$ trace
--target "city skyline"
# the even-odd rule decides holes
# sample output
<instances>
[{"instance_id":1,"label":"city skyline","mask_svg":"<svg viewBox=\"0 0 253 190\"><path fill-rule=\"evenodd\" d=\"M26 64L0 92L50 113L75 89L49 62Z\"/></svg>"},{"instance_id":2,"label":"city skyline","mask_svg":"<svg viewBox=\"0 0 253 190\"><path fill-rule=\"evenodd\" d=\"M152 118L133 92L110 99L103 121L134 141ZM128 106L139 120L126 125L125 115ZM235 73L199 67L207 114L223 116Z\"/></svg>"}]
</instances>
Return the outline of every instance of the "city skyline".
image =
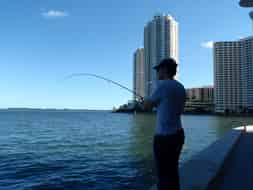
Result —
<instances>
[{"instance_id":1,"label":"city skyline","mask_svg":"<svg viewBox=\"0 0 253 190\"><path fill-rule=\"evenodd\" d=\"M46 0L36 2L31 1L21 2L4 1L0 3L2 10L0 14L1 23L0 48L1 53L0 58L0 87L1 93L0 108L15 107L48 108L59 108L110 109L131 99L132 94L126 92L105 82L86 77L65 81L61 80L67 75L78 72L86 72L95 73L115 80L130 88L132 87L132 53L143 44L143 26L158 12L172 15L180 24L180 37L179 41L180 47L180 80L187 88L204 85L209 85L213 83L212 45L214 41L227 41L247 36L252 33L252 27L248 17L248 10L240 8L237 2L222 2L215 0L211 3L201 2L194 4L186 1L170 3L160 0L153 2L145 2L145 7L142 2L130 1L122 3L114 1L100 3L100 7L97 6L97 2L84 2L64 0L60 2Z\"/></svg>"}]
</instances>

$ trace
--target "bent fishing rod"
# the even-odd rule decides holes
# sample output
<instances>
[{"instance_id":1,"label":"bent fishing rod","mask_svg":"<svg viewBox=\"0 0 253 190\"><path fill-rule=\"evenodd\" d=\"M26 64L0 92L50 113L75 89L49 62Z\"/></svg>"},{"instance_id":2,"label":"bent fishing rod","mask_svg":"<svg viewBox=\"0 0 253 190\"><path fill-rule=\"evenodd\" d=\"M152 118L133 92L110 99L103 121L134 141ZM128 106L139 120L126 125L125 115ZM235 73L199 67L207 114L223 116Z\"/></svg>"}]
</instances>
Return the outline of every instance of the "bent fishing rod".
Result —
<instances>
[{"instance_id":1,"label":"bent fishing rod","mask_svg":"<svg viewBox=\"0 0 253 190\"><path fill-rule=\"evenodd\" d=\"M117 86L122 88L123 89L127 90L128 92L132 93L142 99L145 99L135 91L130 89L127 87L117 82L110 79L106 78L105 77L90 73L74 73L72 74L67 76L63 79L70 79L75 77L88 76L97 78L108 82L112 83Z\"/></svg>"}]
</instances>

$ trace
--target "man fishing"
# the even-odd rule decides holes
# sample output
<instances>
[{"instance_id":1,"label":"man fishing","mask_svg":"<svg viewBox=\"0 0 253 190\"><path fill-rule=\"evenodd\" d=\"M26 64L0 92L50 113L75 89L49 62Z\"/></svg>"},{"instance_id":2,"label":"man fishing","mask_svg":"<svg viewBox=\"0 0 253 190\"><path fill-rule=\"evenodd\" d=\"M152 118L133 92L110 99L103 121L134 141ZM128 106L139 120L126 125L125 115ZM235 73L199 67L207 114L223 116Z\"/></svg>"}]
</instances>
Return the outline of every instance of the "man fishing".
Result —
<instances>
[{"instance_id":1,"label":"man fishing","mask_svg":"<svg viewBox=\"0 0 253 190\"><path fill-rule=\"evenodd\" d=\"M149 97L144 99L143 104L145 109L151 109L157 106L157 117L153 148L154 148L154 155L156 163L158 179L158 185L157 183L158 190L179 190L180 188L178 168L179 162L179 158L185 138L181 120L181 115L184 109L186 98L186 93L183 85L179 82L174 79L177 71L177 65L174 59L170 58L162 60L157 66L153 67L157 72L158 82L157 87L153 94Z\"/></svg>"},{"instance_id":2,"label":"man fishing","mask_svg":"<svg viewBox=\"0 0 253 190\"><path fill-rule=\"evenodd\" d=\"M157 66L153 67L157 71L158 81L157 87L153 94L149 97L144 99L143 102L144 109L151 109L157 106L157 118L155 134L154 139L154 154L156 162L158 178L158 190L180 190L178 168L178 164L179 158L184 141L184 131L182 127L181 118L181 114L183 113L186 97L186 93L183 85L174 79L177 69L177 65L174 59L170 58L162 60ZM69 79L73 77L80 76L89 76L104 80L120 87L130 92L143 99L143 97L138 94L130 89L124 86L119 83L107 78L98 75L87 73L75 73L64 78Z\"/></svg>"}]
</instances>

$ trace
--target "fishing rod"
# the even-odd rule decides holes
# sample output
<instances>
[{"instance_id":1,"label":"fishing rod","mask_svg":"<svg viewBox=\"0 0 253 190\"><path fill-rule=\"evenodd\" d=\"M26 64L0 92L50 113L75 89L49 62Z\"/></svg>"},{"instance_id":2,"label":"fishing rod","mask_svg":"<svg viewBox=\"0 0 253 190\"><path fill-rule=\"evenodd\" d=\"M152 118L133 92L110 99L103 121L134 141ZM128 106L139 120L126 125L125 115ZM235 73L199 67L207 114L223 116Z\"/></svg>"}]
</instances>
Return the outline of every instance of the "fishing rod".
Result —
<instances>
[{"instance_id":1,"label":"fishing rod","mask_svg":"<svg viewBox=\"0 0 253 190\"><path fill-rule=\"evenodd\" d=\"M65 79L70 79L76 77L85 76L89 76L94 77L99 79L104 80L108 82L112 83L117 86L121 87L121 88L126 90L131 93L132 93L142 99L143 99L143 97L137 93L138 92L132 90L125 86L117 82L110 79L106 78L105 77L90 73L73 73L73 74L66 76Z\"/></svg>"}]
</instances>

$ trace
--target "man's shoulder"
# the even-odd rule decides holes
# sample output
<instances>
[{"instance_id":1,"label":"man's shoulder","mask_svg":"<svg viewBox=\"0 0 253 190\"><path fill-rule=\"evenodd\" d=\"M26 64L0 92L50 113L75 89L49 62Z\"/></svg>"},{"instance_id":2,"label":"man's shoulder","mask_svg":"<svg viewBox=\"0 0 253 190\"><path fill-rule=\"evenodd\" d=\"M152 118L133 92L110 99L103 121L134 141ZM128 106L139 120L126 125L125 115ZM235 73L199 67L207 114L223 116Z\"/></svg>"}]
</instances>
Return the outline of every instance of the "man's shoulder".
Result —
<instances>
[{"instance_id":1,"label":"man's shoulder","mask_svg":"<svg viewBox=\"0 0 253 190\"><path fill-rule=\"evenodd\" d=\"M175 80L177 85L181 88L185 90L184 85L180 82L176 80Z\"/></svg>"},{"instance_id":2,"label":"man's shoulder","mask_svg":"<svg viewBox=\"0 0 253 190\"><path fill-rule=\"evenodd\" d=\"M168 80L163 84L166 85L169 87L174 86L172 87L180 88L184 89L184 85L180 82L176 80Z\"/></svg>"}]
</instances>

